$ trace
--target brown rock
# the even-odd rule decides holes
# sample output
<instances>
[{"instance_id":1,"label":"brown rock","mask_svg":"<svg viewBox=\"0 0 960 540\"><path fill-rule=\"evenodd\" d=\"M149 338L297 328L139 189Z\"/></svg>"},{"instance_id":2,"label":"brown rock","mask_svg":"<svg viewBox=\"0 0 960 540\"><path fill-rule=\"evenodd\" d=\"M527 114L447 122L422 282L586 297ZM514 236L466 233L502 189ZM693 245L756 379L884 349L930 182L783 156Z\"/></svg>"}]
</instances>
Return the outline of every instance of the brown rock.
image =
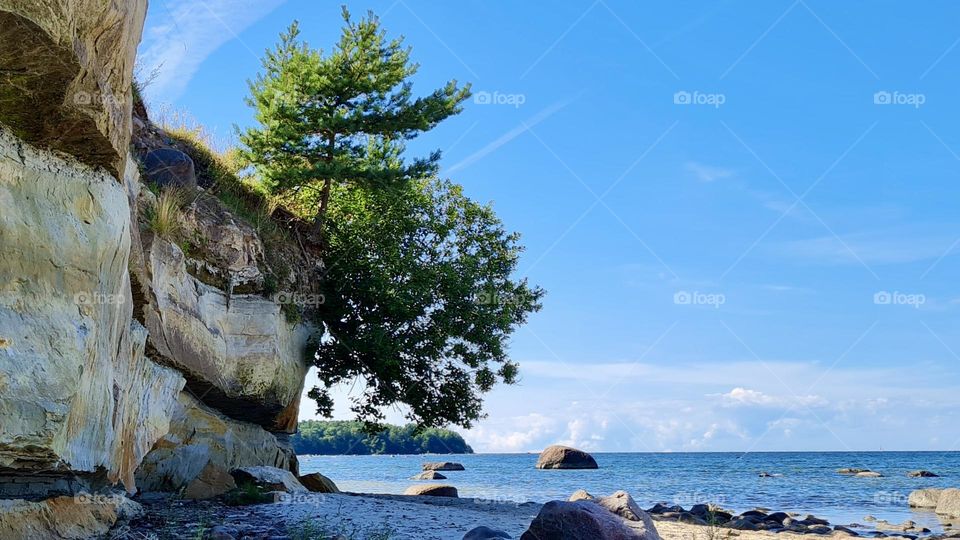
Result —
<instances>
[{"instance_id":1,"label":"brown rock","mask_svg":"<svg viewBox=\"0 0 960 540\"><path fill-rule=\"evenodd\" d=\"M340 493L340 491L333 481L321 474L316 472L297 477L301 484L311 492L324 493Z\"/></svg>"},{"instance_id":2,"label":"brown rock","mask_svg":"<svg viewBox=\"0 0 960 540\"><path fill-rule=\"evenodd\" d=\"M119 518L127 519L134 517L142 511L140 505L120 495L90 495L82 494L74 497L64 496L47 499L38 502L6 499L0 501L0 539L84 539L103 536Z\"/></svg>"},{"instance_id":3,"label":"brown rock","mask_svg":"<svg viewBox=\"0 0 960 540\"><path fill-rule=\"evenodd\" d=\"M462 464L454 462L427 462L422 464L422 471L461 471L466 470Z\"/></svg>"},{"instance_id":4,"label":"brown rock","mask_svg":"<svg viewBox=\"0 0 960 540\"><path fill-rule=\"evenodd\" d=\"M521 540L661 540L651 521L649 526L642 522L626 520L591 501L581 500L576 502L550 501L544 505L525 533L521 536Z\"/></svg>"},{"instance_id":5,"label":"brown rock","mask_svg":"<svg viewBox=\"0 0 960 540\"><path fill-rule=\"evenodd\" d=\"M276 491L290 493L305 493L308 491L297 479L290 471L268 466L241 467L230 472L238 485L242 485L248 483L252 483L261 487L267 492Z\"/></svg>"},{"instance_id":6,"label":"brown rock","mask_svg":"<svg viewBox=\"0 0 960 540\"><path fill-rule=\"evenodd\" d=\"M237 483L229 472L213 463L208 463L196 478L188 484L183 493L183 497L187 499L207 499L222 495L235 488Z\"/></svg>"},{"instance_id":7,"label":"brown rock","mask_svg":"<svg viewBox=\"0 0 960 540\"><path fill-rule=\"evenodd\" d=\"M580 450L559 445L554 445L545 449L540 455L536 465L537 469L597 469L598 465L591 455Z\"/></svg>"},{"instance_id":8,"label":"brown rock","mask_svg":"<svg viewBox=\"0 0 960 540\"><path fill-rule=\"evenodd\" d=\"M458 498L458 492L456 488L448 485L434 484L427 484L425 485L417 485L411 486L405 490L404 495L421 496L428 496L447 497Z\"/></svg>"}]
</instances>

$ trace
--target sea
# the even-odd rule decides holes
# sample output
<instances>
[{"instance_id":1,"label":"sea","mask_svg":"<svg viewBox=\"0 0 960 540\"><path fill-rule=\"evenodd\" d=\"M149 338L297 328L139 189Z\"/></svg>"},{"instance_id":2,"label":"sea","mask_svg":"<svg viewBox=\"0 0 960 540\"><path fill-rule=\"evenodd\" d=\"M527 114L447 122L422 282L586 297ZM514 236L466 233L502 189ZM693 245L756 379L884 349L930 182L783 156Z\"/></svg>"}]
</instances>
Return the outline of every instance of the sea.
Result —
<instances>
[{"instance_id":1,"label":"sea","mask_svg":"<svg viewBox=\"0 0 960 540\"><path fill-rule=\"evenodd\" d=\"M442 472L448 479L441 482L455 486L461 496L496 502L541 502L567 498L579 488L598 496L625 489L644 509L660 502L688 507L701 503L715 503L737 512L758 508L815 515L838 525L869 525L866 515L896 523L911 520L936 532L942 531L942 523L933 512L908 508L908 494L915 489L960 487L960 452L753 452L749 453L592 453L599 465L599 470L539 470L534 467L538 457L536 453L504 454L333 456L299 456L301 473L320 472L333 480L343 492L403 494L425 461L454 461L464 464L465 471ZM839 468L860 468L880 472L883 478L861 478L837 474ZM941 476L934 478L908 478L908 471L929 470ZM762 471L774 476L761 478Z\"/></svg>"}]
</instances>

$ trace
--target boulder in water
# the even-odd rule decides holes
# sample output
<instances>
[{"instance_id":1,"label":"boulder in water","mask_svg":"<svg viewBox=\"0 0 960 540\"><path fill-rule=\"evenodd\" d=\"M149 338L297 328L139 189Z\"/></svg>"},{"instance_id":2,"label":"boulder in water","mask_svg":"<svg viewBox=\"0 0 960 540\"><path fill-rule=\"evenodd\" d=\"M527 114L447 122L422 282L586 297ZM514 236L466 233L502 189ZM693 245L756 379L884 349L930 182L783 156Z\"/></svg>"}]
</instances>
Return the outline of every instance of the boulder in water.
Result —
<instances>
[{"instance_id":1,"label":"boulder in water","mask_svg":"<svg viewBox=\"0 0 960 540\"><path fill-rule=\"evenodd\" d=\"M906 476L913 478L924 478L939 477L939 475L930 471L922 470L917 470L915 471L910 471Z\"/></svg>"},{"instance_id":2,"label":"boulder in water","mask_svg":"<svg viewBox=\"0 0 960 540\"><path fill-rule=\"evenodd\" d=\"M948 516L954 518L960 518L960 489L945 489L941 493L935 510L937 514Z\"/></svg>"},{"instance_id":3,"label":"boulder in water","mask_svg":"<svg viewBox=\"0 0 960 540\"><path fill-rule=\"evenodd\" d=\"M920 490L915 490L909 494L908 503L910 507L917 508L936 508L943 490L941 489L922 489Z\"/></svg>"},{"instance_id":4,"label":"boulder in water","mask_svg":"<svg viewBox=\"0 0 960 540\"><path fill-rule=\"evenodd\" d=\"M422 471L461 471L466 470L462 464L454 462L427 462L422 464Z\"/></svg>"},{"instance_id":5,"label":"boulder in water","mask_svg":"<svg viewBox=\"0 0 960 540\"><path fill-rule=\"evenodd\" d=\"M581 450L559 445L554 445L546 448L540 455L535 468L542 469L597 469L598 466L594 458L589 454Z\"/></svg>"},{"instance_id":6,"label":"boulder in water","mask_svg":"<svg viewBox=\"0 0 960 540\"><path fill-rule=\"evenodd\" d=\"M410 478L413 480L440 480L447 479L447 477L433 470L432 470L422 472Z\"/></svg>"}]
</instances>

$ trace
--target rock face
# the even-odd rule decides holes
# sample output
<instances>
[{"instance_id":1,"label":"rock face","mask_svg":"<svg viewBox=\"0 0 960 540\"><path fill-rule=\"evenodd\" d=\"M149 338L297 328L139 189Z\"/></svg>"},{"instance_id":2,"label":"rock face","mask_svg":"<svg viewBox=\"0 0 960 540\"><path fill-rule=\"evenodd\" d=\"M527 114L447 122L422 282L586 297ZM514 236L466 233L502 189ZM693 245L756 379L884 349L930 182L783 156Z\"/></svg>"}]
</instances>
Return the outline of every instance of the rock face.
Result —
<instances>
[{"instance_id":1,"label":"rock face","mask_svg":"<svg viewBox=\"0 0 960 540\"><path fill-rule=\"evenodd\" d=\"M322 493L340 493L340 491L334 482L325 476L319 473L311 473L297 477L300 483L311 492Z\"/></svg>"},{"instance_id":2,"label":"rock face","mask_svg":"<svg viewBox=\"0 0 960 540\"><path fill-rule=\"evenodd\" d=\"M167 428L167 410L185 382L177 372L154 364L143 355L146 332L133 319L127 263L130 241L127 198L123 186L104 170L94 170L73 160L30 147L0 127L0 249L5 255L0 262L0 418L4 419L0 439L0 469L29 472L49 472L91 480L102 469L110 482L122 480L129 491L134 489L133 472L142 457ZM8 496L19 496L3 481L0 491ZM52 485L50 494L71 492ZM127 170L127 180L137 171Z\"/></svg>"},{"instance_id":3,"label":"rock face","mask_svg":"<svg viewBox=\"0 0 960 540\"><path fill-rule=\"evenodd\" d=\"M79 496L63 496L51 498L38 502L19 500L0 500L0 538L9 539L47 538L68 539L86 539L104 535L119 518L132 518L141 512L140 505L122 496L106 496L83 495Z\"/></svg>"},{"instance_id":4,"label":"rock face","mask_svg":"<svg viewBox=\"0 0 960 540\"><path fill-rule=\"evenodd\" d=\"M233 480L223 474L239 467L276 466L292 476L298 467L286 434L295 429L312 329L286 322L279 301L267 297L259 264L263 248L255 230L210 196L194 198L182 223L201 248L186 257L179 246L152 237L140 212L141 188L137 161L130 155L133 61L146 10L146 0L0 0L0 457L0 538L88 537L97 535L135 505L109 491L118 484L128 491L187 488L187 493L198 498L219 492ZM166 160L163 172L176 174L175 184L192 186L188 160ZM75 495L83 492L95 493L91 501Z\"/></svg>"},{"instance_id":5,"label":"rock face","mask_svg":"<svg viewBox=\"0 0 960 540\"><path fill-rule=\"evenodd\" d=\"M228 471L213 463L208 462L198 475L186 487L183 493L183 498L188 499L207 499L225 494L236 487L236 483L233 477Z\"/></svg>"},{"instance_id":6,"label":"rock face","mask_svg":"<svg viewBox=\"0 0 960 540\"><path fill-rule=\"evenodd\" d=\"M224 470L231 471L238 468L266 465L296 472L296 456L287 442L257 425L233 420L202 404L186 391L179 395L178 404L173 410L169 432L156 443L152 451L146 456L137 472L137 483L143 491L176 491L192 482L211 463Z\"/></svg>"},{"instance_id":7,"label":"rock face","mask_svg":"<svg viewBox=\"0 0 960 540\"><path fill-rule=\"evenodd\" d=\"M432 484L427 484L425 485L419 485L411 486L404 491L404 495L421 496L426 495L426 496L449 497L458 498L458 492L456 488L448 485Z\"/></svg>"},{"instance_id":8,"label":"rock face","mask_svg":"<svg viewBox=\"0 0 960 540\"><path fill-rule=\"evenodd\" d=\"M935 511L939 514L953 518L960 518L960 489L945 489L940 494Z\"/></svg>"},{"instance_id":9,"label":"rock face","mask_svg":"<svg viewBox=\"0 0 960 540\"><path fill-rule=\"evenodd\" d=\"M943 490L941 489L922 489L920 490L915 490L909 494L908 502L910 507L921 508L936 508Z\"/></svg>"},{"instance_id":10,"label":"rock face","mask_svg":"<svg viewBox=\"0 0 960 540\"><path fill-rule=\"evenodd\" d=\"M597 469L598 465L591 455L583 451L568 447L558 445L554 445L545 449L540 455L535 468L542 469Z\"/></svg>"},{"instance_id":11,"label":"rock face","mask_svg":"<svg viewBox=\"0 0 960 540\"><path fill-rule=\"evenodd\" d=\"M299 401L308 367L309 345L315 332L309 325L288 323L279 302L259 294L231 294L229 287L262 279L255 265L245 261L263 251L255 234L221 223L204 228L211 238L206 239L207 250L216 240L228 244L215 249L220 260L190 260L178 245L159 238L147 238L144 243L148 303L144 309L145 322L150 334L150 343L159 356L185 374L188 388L205 403L234 418L256 423L272 431L295 432ZM208 264L228 279L212 285L199 277L214 275L213 271L205 269ZM234 271L224 259L236 266Z\"/></svg>"},{"instance_id":12,"label":"rock face","mask_svg":"<svg viewBox=\"0 0 960 540\"><path fill-rule=\"evenodd\" d=\"M147 4L146 0L115 1L111 0L0 0L0 122L11 128L18 138L33 145L66 153L91 166L107 168L118 181L124 172L131 132L131 84L136 51L141 36Z\"/></svg>"},{"instance_id":13,"label":"rock face","mask_svg":"<svg viewBox=\"0 0 960 540\"><path fill-rule=\"evenodd\" d=\"M552 501L545 504L528 528L520 538L526 540L661 540L651 521L649 528L643 521L631 521L624 519L592 501L581 500L576 502Z\"/></svg>"}]
</instances>

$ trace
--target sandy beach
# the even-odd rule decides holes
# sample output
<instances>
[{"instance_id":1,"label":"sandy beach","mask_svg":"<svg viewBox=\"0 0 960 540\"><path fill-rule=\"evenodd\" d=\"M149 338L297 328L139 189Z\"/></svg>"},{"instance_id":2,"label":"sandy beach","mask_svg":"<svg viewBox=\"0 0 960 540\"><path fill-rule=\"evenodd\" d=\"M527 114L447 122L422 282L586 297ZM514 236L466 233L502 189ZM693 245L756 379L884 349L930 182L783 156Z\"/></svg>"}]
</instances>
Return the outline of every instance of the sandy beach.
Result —
<instances>
[{"instance_id":1,"label":"sandy beach","mask_svg":"<svg viewBox=\"0 0 960 540\"><path fill-rule=\"evenodd\" d=\"M212 539L222 532L237 538L322 538L339 534L352 539L429 540L460 540L469 531L478 526L485 526L508 533L513 538L520 538L543 505L536 503L515 503L423 496L384 495L343 493L283 496L277 503L231 507L212 501L192 501L169 498L158 498L141 501L147 511L145 516L130 523L127 528L145 537L168 538L193 537L200 531ZM654 518L656 528L662 540L720 540L737 538L743 540L793 540L812 536L790 532L746 531L676 522L668 519ZM960 532L955 531L933 538L960 538ZM820 537L847 538L847 533L834 532ZM899 536L892 533L885 538L916 538L916 534Z\"/></svg>"}]
</instances>

